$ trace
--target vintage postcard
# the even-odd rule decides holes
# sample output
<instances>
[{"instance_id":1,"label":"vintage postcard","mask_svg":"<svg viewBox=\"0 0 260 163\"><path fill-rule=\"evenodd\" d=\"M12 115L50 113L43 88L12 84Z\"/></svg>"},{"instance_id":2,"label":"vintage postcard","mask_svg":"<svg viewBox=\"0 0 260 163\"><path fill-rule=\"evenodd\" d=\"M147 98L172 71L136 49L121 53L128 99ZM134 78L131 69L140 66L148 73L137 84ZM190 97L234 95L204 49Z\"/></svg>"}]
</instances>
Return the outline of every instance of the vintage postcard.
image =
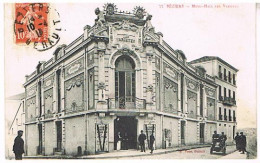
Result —
<instances>
[{"instance_id":1,"label":"vintage postcard","mask_svg":"<svg viewBox=\"0 0 260 163\"><path fill-rule=\"evenodd\" d=\"M4 10L5 106L5 159L27 160L34 159L197 159L257 159L256 70L256 44L258 5L254 3L143 3L55 3L44 2L40 3L4 3Z\"/></svg>"}]
</instances>

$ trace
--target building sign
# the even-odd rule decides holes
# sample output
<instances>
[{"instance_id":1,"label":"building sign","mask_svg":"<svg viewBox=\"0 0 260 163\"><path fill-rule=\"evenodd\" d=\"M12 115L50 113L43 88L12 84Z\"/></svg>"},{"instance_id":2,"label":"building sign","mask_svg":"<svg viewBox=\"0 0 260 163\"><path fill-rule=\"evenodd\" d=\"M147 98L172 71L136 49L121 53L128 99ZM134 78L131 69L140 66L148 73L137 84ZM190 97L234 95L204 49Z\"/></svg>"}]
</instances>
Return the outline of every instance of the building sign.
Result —
<instances>
[{"instance_id":1,"label":"building sign","mask_svg":"<svg viewBox=\"0 0 260 163\"><path fill-rule=\"evenodd\" d=\"M108 151L108 124L96 124L96 152L103 152Z\"/></svg>"},{"instance_id":2,"label":"building sign","mask_svg":"<svg viewBox=\"0 0 260 163\"><path fill-rule=\"evenodd\" d=\"M145 131L144 131L146 135L147 139L146 146L147 147L150 149L150 136L153 134L156 140L155 130L156 132L155 128L156 130L156 125L154 124L145 124ZM154 147L155 150L155 141L153 145Z\"/></svg>"}]
</instances>

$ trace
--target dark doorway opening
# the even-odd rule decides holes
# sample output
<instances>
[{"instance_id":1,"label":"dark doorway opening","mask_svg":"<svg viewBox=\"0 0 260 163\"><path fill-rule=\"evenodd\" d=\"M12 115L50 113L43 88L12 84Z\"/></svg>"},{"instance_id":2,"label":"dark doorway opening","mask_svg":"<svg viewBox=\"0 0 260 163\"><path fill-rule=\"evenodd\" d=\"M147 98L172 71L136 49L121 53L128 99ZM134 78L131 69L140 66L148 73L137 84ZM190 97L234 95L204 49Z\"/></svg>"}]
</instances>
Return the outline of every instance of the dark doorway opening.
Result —
<instances>
[{"instance_id":1,"label":"dark doorway opening","mask_svg":"<svg viewBox=\"0 0 260 163\"><path fill-rule=\"evenodd\" d=\"M186 126L185 122L186 121L181 121L181 145L185 145L185 124Z\"/></svg>"},{"instance_id":2,"label":"dark doorway opening","mask_svg":"<svg viewBox=\"0 0 260 163\"><path fill-rule=\"evenodd\" d=\"M204 123L200 123L200 143L203 144L204 144L204 138L205 124Z\"/></svg>"},{"instance_id":3,"label":"dark doorway opening","mask_svg":"<svg viewBox=\"0 0 260 163\"><path fill-rule=\"evenodd\" d=\"M59 152L61 151L62 143L62 125L61 121L57 121L56 124L57 138L57 146L56 151Z\"/></svg>"},{"instance_id":4,"label":"dark doorway opening","mask_svg":"<svg viewBox=\"0 0 260 163\"><path fill-rule=\"evenodd\" d=\"M116 151L117 147L118 137L118 133L120 133L121 141L121 149L123 150L132 149L136 149L137 147L137 119L134 118L136 117L130 116L118 116L114 121L114 148Z\"/></svg>"},{"instance_id":5,"label":"dark doorway opening","mask_svg":"<svg viewBox=\"0 0 260 163\"><path fill-rule=\"evenodd\" d=\"M42 124L40 124L38 125L39 139L39 145L37 150L37 154L42 154L42 144L43 146L42 139Z\"/></svg>"}]
</instances>

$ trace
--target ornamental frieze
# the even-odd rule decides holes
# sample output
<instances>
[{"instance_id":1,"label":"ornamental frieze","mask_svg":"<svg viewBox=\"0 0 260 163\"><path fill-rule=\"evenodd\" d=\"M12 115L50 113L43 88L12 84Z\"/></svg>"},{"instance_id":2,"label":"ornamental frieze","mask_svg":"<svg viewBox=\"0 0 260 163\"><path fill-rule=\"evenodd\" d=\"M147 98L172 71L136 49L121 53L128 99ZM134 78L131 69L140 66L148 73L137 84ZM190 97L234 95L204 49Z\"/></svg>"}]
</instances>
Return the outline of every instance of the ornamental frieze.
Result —
<instances>
[{"instance_id":1,"label":"ornamental frieze","mask_svg":"<svg viewBox=\"0 0 260 163\"><path fill-rule=\"evenodd\" d=\"M27 93L26 96L27 94L27 98L30 97L37 95L36 94L36 85L33 86L27 89Z\"/></svg>"},{"instance_id":2,"label":"ornamental frieze","mask_svg":"<svg viewBox=\"0 0 260 163\"><path fill-rule=\"evenodd\" d=\"M52 74L51 76L47 77L44 81L44 88L46 89L52 87L54 82L54 75Z\"/></svg>"},{"instance_id":3,"label":"ornamental frieze","mask_svg":"<svg viewBox=\"0 0 260 163\"><path fill-rule=\"evenodd\" d=\"M164 62L163 65L163 72L170 76L172 78L176 80L178 80L178 73L173 67L169 65Z\"/></svg>"},{"instance_id":4,"label":"ornamental frieze","mask_svg":"<svg viewBox=\"0 0 260 163\"><path fill-rule=\"evenodd\" d=\"M36 105L36 97L33 97L31 98L27 100L26 99L26 103L27 107L31 107Z\"/></svg>"},{"instance_id":5,"label":"ornamental frieze","mask_svg":"<svg viewBox=\"0 0 260 163\"><path fill-rule=\"evenodd\" d=\"M77 73L79 73L83 71L84 69L84 62L83 58L80 59L74 62L65 68L65 80L69 78Z\"/></svg>"},{"instance_id":6,"label":"ornamental frieze","mask_svg":"<svg viewBox=\"0 0 260 163\"><path fill-rule=\"evenodd\" d=\"M197 82L194 81L187 78L186 77L186 82L187 88L191 89L192 90L197 91L198 90L198 86L199 86Z\"/></svg>"},{"instance_id":7,"label":"ornamental frieze","mask_svg":"<svg viewBox=\"0 0 260 163\"><path fill-rule=\"evenodd\" d=\"M211 89L206 87L205 89L206 95L211 97L215 98L215 93L216 93L215 89Z\"/></svg>"},{"instance_id":8,"label":"ornamental frieze","mask_svg":"<svg viewBox=\"0 0 260 163\"><path fill-rule=\"evenodd\" d=\"M53 98L53 89L50 89L46 91L44 93L44 99Z\"/></svg>"},{"instance_id":9,"label":"ornamental frieze","mask_svg":"<svg viewBox=\"0 0 260 163\"><path fill-rule=\"evenodd\" d=\"M80 87L84 82L84 77L85 76L81 75L77 77L75 77L72 79L71 79L65 83L65 87L66 91L70 91L72 88L76 86L76 87Z\"/></svg>"}]
</instances>

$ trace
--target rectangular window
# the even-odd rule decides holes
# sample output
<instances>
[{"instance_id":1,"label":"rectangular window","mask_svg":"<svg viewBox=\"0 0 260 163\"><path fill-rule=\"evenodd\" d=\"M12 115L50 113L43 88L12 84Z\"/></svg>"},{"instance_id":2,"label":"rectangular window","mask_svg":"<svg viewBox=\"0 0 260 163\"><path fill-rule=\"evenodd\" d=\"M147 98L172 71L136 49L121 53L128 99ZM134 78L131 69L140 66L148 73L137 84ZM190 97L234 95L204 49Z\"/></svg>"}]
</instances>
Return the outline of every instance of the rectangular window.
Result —
<instances>
[{"instance_id":1,"label":"rectangular window","mask_svg":"<svg viewBox=\"0 0 260 163\"><path fill-rule=\"evenodd\" d=\"M228 75L228 80L231 84L231 72L229 70Z\"/></svg>"},{"instance_id":2,"label":"rectangular window","mask_svg":"<svg viewBox=\"0 0 260 163\"><path fill-rule=\"evenodd\" d=\"M38 98L39 104L38 102L39 112L39 116L43 115L42 114L42 98L41 85L41 80L38 84Z\"/></svg>"},{"instance_id":3,"label":"rectangular window","mask_svg":"<svg viewBox=\"0 0 260 163\"><path fill-rule=\"evenodd\" d=\"M233 91L233 98L235 101L236 98L235 91Z\"/></svg>"},{"instance_id":4,"label":"rectangular window","mask_svg":"<svg viewBox=\"0 0 260 163\"><path fill-rule=\"evenodd\" d=\"M223 114L221 112L221 107L219 107L219 115Z\"/></svg>"},{"instance_id":5,"label":"rectangular window","mask_svg":"<svg viewBox=\"0 0 260 163\"><path fill-rule=\"evenodd\" d=\"M219 100L221 100L221 99L222 91L221 93L222 88L223 87L219 86Z\"/></svg>"},{"instance_id":6,"label":"rectangular window","mask_svg":"<svg viewBox=\"0 0 260 163\"><path fill-rule=\"evenodd\" d=\"M224 108L224 120L227 120L226 108Z\"/></svg>"},{"instance_id":7,"label":"rectangular window","mask_svg":"<svg viewBox=\"0 0 260 163\"><path fill-rule=\"evenodd\" d=\"M236 85L235 73L234 75L233 73L233 84Z\"/></svg>"},{"instance_id":8,"label":"rectangular window","mask_svg":"<svg viewBox=\"0 0 260 163\"><path fill-rule=\"evenodd\" d=\"M224 67L224 80L227 81L226 70Z\"/></svg>"},{"instance_id":9,"label":"rectangular window","mask_svg":"<svg viewBox=\"0 0 260 163\"><path fill-rule=\"evenodd\" d=\"M223 79L222 78L222 74L221 70L222 72L221 67L219 64L219 73L218 71L219 78Z\"/></svg>"},{"instance_id":10,"label":"rectangular window","mask_svg":"<svg viewBox=\"0 0 260 163\"><path fill-rule=\"evenodd\" d=\"M200 84L200 115L203 116L203 86L204 85Z\"/></svg>"},{"instance_id":11,"label":"rectangular window","mask_svg":"<svg viewBox=\"0 0 260 163\"><path fill-rule=\"evenodd\" d=\"M229 88L228 92L229 90L229 98L231 98L231 90Z\"/></svg>"},{"instance_id":12,"label":"rectangular window","mask_svg":"<svg viewBox=\"0 0 260 163\"><path fill-rule=\"evenodd\" d=\"M224 86L224 97L226 97L226 88Z\"/></svg>"},{"instance_id":13,"label":"rectangular window","mask_svg":"<svg viewBox=\"0 0 260 163\"><path fill-rule=\"evenodd\" d=\"M57 97L58 111L60 114L61 110L61 71L59 68L59 71L58 69L56 73L57 77Z\"/></svg>"},{"instance_id":14,"label":"rectangular window","mask_svg":"<svg viewBox=\"0 0 260 163\"><path fill-rule=\"evenodd\" d=\"M181 77L181 110L183 114L184 100L184 75L182 72Z\"/></svg>"}]
</instances>

